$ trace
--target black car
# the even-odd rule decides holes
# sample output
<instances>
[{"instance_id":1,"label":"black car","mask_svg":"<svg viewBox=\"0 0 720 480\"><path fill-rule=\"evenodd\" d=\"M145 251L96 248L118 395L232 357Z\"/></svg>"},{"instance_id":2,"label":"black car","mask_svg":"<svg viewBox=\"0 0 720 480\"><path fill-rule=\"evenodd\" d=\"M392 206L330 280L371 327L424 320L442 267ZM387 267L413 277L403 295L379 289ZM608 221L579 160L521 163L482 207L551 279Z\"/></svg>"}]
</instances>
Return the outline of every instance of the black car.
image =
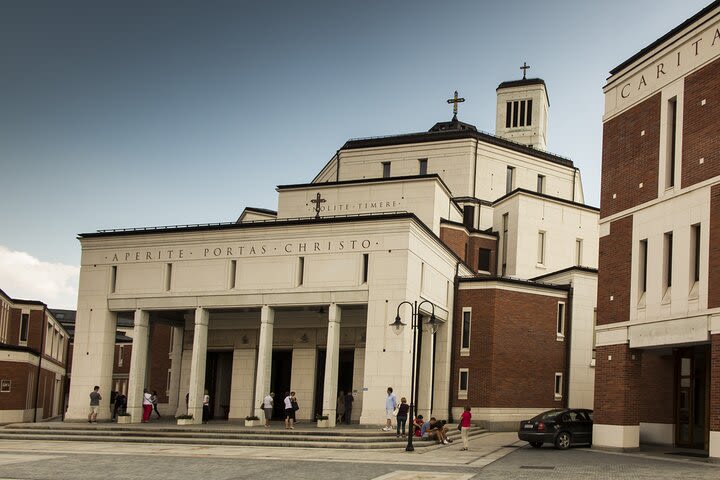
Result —
<instances>
[{"instance_id":1,"label":"black car","mask_svg":"<svg viewBox=\"0 0 720 480\"><path fill-rule=\"evenodd\" d=\"M554 409L542 413L531 419L520 422L518 433L519 440L528 441L533 448L540 448L543 443L553 443L557 449L565 449L574 444L592 444L592 436L593 422L592 417L594 411L586 409Z\"/></svg>"}]
</instances>

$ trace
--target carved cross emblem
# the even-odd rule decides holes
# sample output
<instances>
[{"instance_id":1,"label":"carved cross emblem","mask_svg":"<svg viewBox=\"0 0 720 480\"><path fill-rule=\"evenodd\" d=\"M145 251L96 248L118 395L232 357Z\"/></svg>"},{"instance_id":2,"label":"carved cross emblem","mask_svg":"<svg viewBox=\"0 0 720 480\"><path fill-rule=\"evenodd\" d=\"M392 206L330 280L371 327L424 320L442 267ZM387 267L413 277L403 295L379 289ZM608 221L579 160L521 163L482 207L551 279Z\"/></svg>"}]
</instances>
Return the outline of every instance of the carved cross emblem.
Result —
<instances>
[{"instance_id":1,"label":"carved cross emblem","mask_svg":"<svg viewBox=\"0 0 720 480\"><path fill-rule=\"evenodd\" d=\"M315 204L315 210L316 214L315 219L320 219L321 204L326 202L326 200L322 198L320 193L317 193L316 199L311 200L310 202Z\"/></svg>"}]
</instances>

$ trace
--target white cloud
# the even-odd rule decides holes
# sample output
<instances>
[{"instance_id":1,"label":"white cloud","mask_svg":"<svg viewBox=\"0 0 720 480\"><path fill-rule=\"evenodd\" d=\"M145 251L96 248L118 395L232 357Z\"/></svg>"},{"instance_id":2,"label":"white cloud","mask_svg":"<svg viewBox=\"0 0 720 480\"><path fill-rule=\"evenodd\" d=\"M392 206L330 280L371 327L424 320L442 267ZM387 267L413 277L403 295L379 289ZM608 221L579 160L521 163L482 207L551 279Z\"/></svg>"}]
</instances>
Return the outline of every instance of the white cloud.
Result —
<instances>
[{"instance_id":1,"label":"white cloud","mask_svg":"<svg viewBox=\"0 0 720 480\"><path fill-rule=\"evenodd\" d=\"M12 298L41 301L53 308L76 309L80 267L65 264L44 262L25 252L12 251L0 244L0 288Z\"/></svg>"}]
</instances>

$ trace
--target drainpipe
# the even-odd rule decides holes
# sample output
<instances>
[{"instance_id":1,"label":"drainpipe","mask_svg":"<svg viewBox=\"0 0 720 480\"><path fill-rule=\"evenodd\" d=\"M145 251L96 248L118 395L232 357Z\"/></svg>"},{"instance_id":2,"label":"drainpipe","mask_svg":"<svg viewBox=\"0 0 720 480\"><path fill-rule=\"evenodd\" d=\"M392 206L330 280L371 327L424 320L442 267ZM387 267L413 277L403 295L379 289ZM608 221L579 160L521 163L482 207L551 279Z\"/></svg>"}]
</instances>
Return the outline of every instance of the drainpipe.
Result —
<instances>
[{"instance_id":1,"label":"drainpipe","mask_svg":"<svg viewBox=\"0 0 720 480\"><path fill-rule=\"evenodd\" d=\"M565 372L563 382L563 390L565 393L563 397L563 406L568 409L569 405L569 396L570 374L570 370L572 346L572 328L573 294L573 287L571 283L567 296L566 311L566 321L565 334L566 347Z\"/></svg>"},{"instance_id":2,"label":"drainpipe","mask_svg":"<svg viewBox=\"0 0 720 480\"><path fill-rule=\"evenodd\" d=\"M454 383L452 380L455 370L455 359L457 352L455 337L452 331L447 333L451 341L451 353L450 378L448 390L448 422L453 424L452 403L452 390ZM456 306L459 283L459 279L458 275L460 262L457 261L454 281L453 294L454 295L453 302L453 307L451 312L449 312L454 320L454 311L456 310ZM454 321L453 323L453 329L454 327Z\"/></svg>"},{"instance_id":3,"label":"drainpipe","mask_svg":"<svg viewBox=\"0 0 720 480\"><path fill-rule=\"evenodd\" d=\"M33 418L33 423L37 422L37 409L39 393L39 388L41 369L41 365L44 346L46 325L45 327L46 312L47 308L45 305L43 308L43 313L41 325L41 336L40 347L38 353L38 362L36 379L35 386L35 394ZM29 328L29 319L28 321L28 330Z\"/></svg>"}]
</instances>

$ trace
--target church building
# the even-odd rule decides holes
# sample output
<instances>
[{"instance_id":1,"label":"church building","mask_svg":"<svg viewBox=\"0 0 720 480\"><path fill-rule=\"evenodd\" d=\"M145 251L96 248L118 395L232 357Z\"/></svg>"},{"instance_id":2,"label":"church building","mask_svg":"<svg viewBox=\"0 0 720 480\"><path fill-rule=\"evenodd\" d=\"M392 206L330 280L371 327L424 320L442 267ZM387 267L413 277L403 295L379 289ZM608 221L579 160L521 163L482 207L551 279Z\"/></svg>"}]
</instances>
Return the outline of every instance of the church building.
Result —
<instances>
[{"instance_id":1,"label":"church building","mask_svg":"<svg viewBox=\"0 0 720 480\"><path fill-rule=\"evenodd\" d=\"M600 267L597 306L597 367L593 445L607 448L632 449L645 442L697 449L715 459L720 459L720 136L720 4L717 0L610 71L605 91L599 254Z\"/></svg>"},{"instance_id":2,"label":"church building","mask_svg":"<svg viewBox=\"0 0 720 480\"><path fill-rule=\"evenodd\" d=\"M593 340L598 248L598 209L584 203L581 175L571 160L546 151L549 98L544 80L524 77L497 86L496 134L485 133L457 119L458 95L448 101L454 108L452 120L435 124L426 132L348 140L310 182L278 186L277 209L246 207L236 222L111 230L79 234L82 256L68 420L86 419L89 392L99 384L104 400L112 387L116 324L132 320L132 350L127 383L129 413L140 422L143 387L153 390L149 376L157 358L168 360L166 413L191 415L200 424L204 390L210 395L213 418L237 419L263 414L258 405L269 391L276 392L276 415L282 418L282 395L295 390L302 420L326 414L334 426L338 391L353 392L352 422L384 424L386 388L410 400L414 353L419 350L418 413L456 419L466 404L473 408L473 418L490 425L515 427L517 421L542 410L560 406L592 407L594 374ZM151 332L156 324L170 328L170 340L157 349ZM414 317L424 329L421 342L414 349ZM398 331L391 326L398 316L409 327ZM100 409L101 420L110 410Z\"/></svg>"}]
</instances>

